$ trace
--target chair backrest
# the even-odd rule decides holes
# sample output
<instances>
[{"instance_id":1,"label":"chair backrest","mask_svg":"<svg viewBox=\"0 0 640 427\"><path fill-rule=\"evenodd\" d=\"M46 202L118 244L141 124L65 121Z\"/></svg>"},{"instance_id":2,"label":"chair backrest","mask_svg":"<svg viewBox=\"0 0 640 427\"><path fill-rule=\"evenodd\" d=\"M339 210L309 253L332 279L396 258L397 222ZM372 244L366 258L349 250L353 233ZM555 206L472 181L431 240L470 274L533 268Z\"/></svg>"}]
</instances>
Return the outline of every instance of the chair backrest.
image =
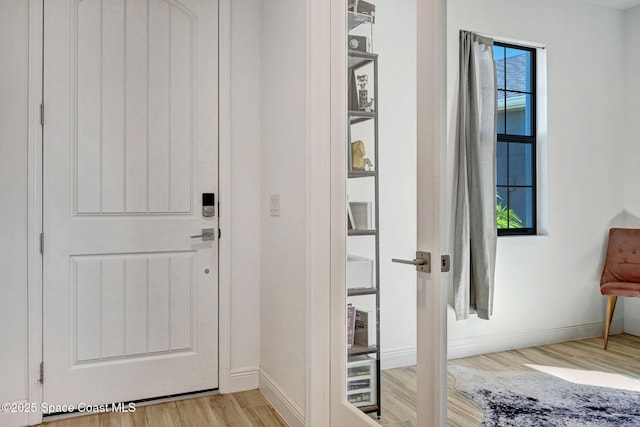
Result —
<instances>
[{"instance_id":1,"label":"chair backrest","mask_svg":"<svg viewBox=\"0 0 640 427\"><path fill-rule=\"evenodd\" d=\"M611 282L621 282L640 283L640 229L618 228L611 228L609 234L605 263L600 283L601 285Z\"/></svg>"}]
</instances>

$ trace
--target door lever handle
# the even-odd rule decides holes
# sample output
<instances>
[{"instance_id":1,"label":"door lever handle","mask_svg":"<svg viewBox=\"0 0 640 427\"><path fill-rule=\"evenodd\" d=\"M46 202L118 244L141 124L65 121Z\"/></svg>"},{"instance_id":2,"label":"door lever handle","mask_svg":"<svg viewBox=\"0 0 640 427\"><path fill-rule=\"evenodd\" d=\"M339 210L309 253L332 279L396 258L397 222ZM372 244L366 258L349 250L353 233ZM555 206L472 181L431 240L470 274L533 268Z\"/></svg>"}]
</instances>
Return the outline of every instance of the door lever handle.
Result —
<instances>
[{"instance_id":1,"label":"door lever handle","mask_svg":"<svg viewBox=\"0 0 640 427\"><path fill-rule=\"evenodd\" d=\"M416 266L416 271L427 272L431 272L431 265L430 254L429 252L417 251L416 254L416 258L412 260L408 260L392 258L392 262L412 265Z\"/></svg>"},{"instance_id":2,"label":"door lever handle","mask_svg":"<svg viewBox=\"0 0 640 427\"><path fill-rule=\"evenodd\" d=\"M426 264L424 259L422 259L406 260L393 258L392 261L393 262L405 264L415 265L417 266Z\"/></svg>"},{"instance_id":3,"label":"door lever handle","mask_svg":"<svg viewBox=\"0 0 640 427\"><path fill-rule=\"evenodd\" d=\"M203 241L209 241L214 240L215 236L215 232L213 228L206 228L202 229L202 234L189 236L192 238L202 238Z\"/></svg>"}]
</instances>

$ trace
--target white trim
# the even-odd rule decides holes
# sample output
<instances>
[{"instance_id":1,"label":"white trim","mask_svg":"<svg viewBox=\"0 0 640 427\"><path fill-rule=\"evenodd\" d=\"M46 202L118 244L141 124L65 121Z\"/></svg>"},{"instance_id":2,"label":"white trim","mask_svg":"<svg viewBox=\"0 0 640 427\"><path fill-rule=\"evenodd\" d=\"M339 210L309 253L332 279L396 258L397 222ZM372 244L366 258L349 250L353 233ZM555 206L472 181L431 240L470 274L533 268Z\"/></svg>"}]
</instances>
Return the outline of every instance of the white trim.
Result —
<instances>
[{"instance_id":1,"label":"white trim","mask_svg":"<svg viewBox=\"0 0 640 427\"><path fill-rule=\"evenodd\" d=\"M536 227L538 236L544 236L549 235L548 205L548 124L547 65L547 54L545 49L537 48L536 55L536 136L536 181L537 189L536 200L537 210Z\"/></svg>"},{"instance_id":2,"label":"white trim","mask_svg":"<svg viewBox=\"0 0 640 427\"><path fill-rule=\"evenodd\" d=\"M410 366L415 366L417 363L417 351L415 346L411 347L399 347L385 350L381 350L381 369L383 370L392 369Z\"/></svg>"},{"instance_id":3,"label":"white trim","mask_svg":"<svg viewBox=\"0 0 640 427\"><path fill-rule=\"evenodd\" d=\"M223 237L218 241L219 251L219 282L219 323L218 330L219 354L218 358L219 368L219 389L221 393L229 393L233 390L231 367L231 224L231 97L230 89L231 85L231 0L219 0L218 57L219 134L218 133L219 165L218 184L219 188L218 201L219 226Z\"/></svg>"},{"instance_id":4,"label":"white trim","mask_svg":"<svg viewBox=\"0 0 640 427\"><path fill-rule=\"evenodd\" d=\"M595 322L586 324L548 329L530 330L499 334L480 335L468 338L449 341L449 358L454 359L482 354L511 350L574 340L602 336L604 328L604 322ZM611 329L611 334L621 333L627 324L625 320L612 320Z\"/></svg>"},{"instance_id":5,"label":"white trim","mask_svg":"<svg viewBox=\"0 0 640 427\"><path fill-rule=\"evenodd\" d=\"M476 33L482 36L488 37L493 39L494 41L502 43L509 44L516 46L539 49L546 49L546 45L542 43L525 41L518 39L513 38L483 33Z\"/></svg>"},{"instance_id":6,"label":"white trim","mask_svg":"<svg viewBox=\"0 0 640 427\"><path fill-rule=\"evenodd\" d=\"M329 323L326 319L331 307L330 292L331 242L329 230L331 225L330 215L331 211L330 165L331 147L326 142L330 140L331 88L331 51L330 36L331 26L330 1L307 0L306 15L307 36L306 79L307 102L306 109L306 174L306 243L307 277L306 308L307 318L306 363L307 367L305 401L307 427L322 427L330 425L330 359L331 337Z\"/></svg>"},{"instance_id":7,"label":"white trim","mask_svg":"<svg viewBox=\"0 0 640 427\"><path fill-rule=\"evenodd\" d=\"M43 354L43 281L42 258L40 251L40 235L42 228L42 131L40 120L40 104L42 100L42 51L43 0L29 0L29 86L28 149L28 223L27 227L28 251L28 354L29 359L28 366L29 402L37 403L39 407L43 399L43 385L39 382L40 370ZM33 425L42 423L42 413L38 412L28 414L28 424ZM5 425L6 418L0 424Z\"/></svg>"},{"instance_id":8,"label":"white trim","mask_svg":"<svg viewBox=\"0 0 640 427\"><path fill-rule=\"evenodd\" d=\"M234 393L249 390L253 390L258 388L259 384L259 369L256 367L250 368L236 369L232 370L230 376L230 386L229 393Z\"/></svg>"},{"instance_id":9,"label":"white trim","mask_svg":"<svg viewBox=\"0 0 640 427\"><path fill-rule=\"evenodd\" d=\"M631 335L640 336L640 319L631 318L625 317L624 320L624 324L623 329L624 333L631 334ZM620 332L614 328L616 320L613 320L611 328L611 334Z\"/></svg>"},{"instance_id":10,"label":"white trim","mask_svg":"<svg viewBox=\"0 0 640 427\"><path fill-rule=\"evenodd\" d=\"M286 393L266 372L262 367L259 371L259 388L262 393L269 402L278 413L287 423L291 427L301 427L305 426L305 419L304 412Z\"/></svg>"},{"instance_id":11,"label":"white trim","mask_svg":"<svg viewBox=\"0 0 640 427\"><path fill-rule=\"evenodd\" d=\"M464 339L450 340L448 344L449 350L449 358L453 359L516 349L601 336L605 327L603 321L589 324L532 331L531 330L501 334L482 335ZM416 365L416 347L399 347L381 351L382 370ZM640 336L640 319L613 319L611 326L611 334L625 333Z\"/></svg>"}]
</instances>

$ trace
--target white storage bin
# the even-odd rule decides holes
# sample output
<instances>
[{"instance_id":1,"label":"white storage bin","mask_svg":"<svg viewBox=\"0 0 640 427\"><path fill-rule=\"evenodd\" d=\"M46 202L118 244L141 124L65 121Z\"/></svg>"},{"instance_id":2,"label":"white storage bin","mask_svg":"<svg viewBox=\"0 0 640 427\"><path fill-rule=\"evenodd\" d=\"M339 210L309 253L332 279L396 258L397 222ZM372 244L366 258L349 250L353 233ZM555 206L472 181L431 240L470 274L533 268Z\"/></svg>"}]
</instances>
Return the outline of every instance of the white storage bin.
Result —
<instances>
[{"instance_id":1,"label":"white storage bin","mask_svg":"<svg viewBox=\"0 0 640 427\"><path fill-rule=\"evenodd\" d=\"M377 404L376 397L376 360L363 356L350 359L347 364L347 400L352 404L358 407L363 406L369 406Z\"/></svg>"},{"instance_id":2,"label":"white storage bin","mask_svg":"<svg viewBox=\"0 0 640 427\"><path fill-rule=\"evenodd\" d=\"M374 269L373 260L367 258L354 255L347 255L346 276L346 283L348 288L372 288L374 283Z\"/></svg>"}]
</instances>

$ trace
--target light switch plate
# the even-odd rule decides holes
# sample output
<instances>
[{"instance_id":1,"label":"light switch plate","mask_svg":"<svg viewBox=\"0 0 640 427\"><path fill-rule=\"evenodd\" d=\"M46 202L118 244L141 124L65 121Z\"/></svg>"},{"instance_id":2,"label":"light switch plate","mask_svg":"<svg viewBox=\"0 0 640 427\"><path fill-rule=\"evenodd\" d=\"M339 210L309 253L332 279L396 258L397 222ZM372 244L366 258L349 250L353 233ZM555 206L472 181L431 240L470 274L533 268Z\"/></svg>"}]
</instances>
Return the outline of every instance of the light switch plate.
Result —
<instances>
[{"instance_id":1,"label":"light switch plate","mask_svg":"<svg viewBox=\"0 0 640 427\"><path fill-rule=\"evenodd\" d=\"M275 217L279 217L280 215L280 194L270 195L270 216Z\"/></svg>"}]
</instances>

